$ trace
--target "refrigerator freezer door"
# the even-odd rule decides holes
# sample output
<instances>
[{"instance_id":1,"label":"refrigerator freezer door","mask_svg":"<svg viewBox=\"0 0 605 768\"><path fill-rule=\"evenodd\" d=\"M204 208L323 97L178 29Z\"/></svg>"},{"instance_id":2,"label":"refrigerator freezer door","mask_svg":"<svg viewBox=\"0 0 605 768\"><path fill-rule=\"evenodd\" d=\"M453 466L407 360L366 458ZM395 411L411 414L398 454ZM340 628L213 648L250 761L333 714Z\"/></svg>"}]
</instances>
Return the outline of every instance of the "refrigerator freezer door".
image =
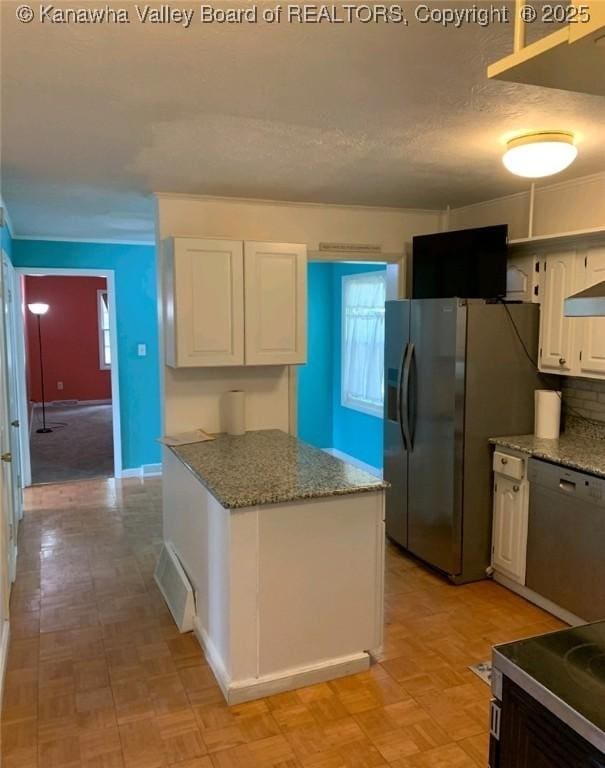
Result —
<instances>
[{"instance_id":1,"label":"refrigerator freezer door","mask_svg":"<svg viewBox=\"0 0 605 768\"><path fill-rule=\"evenodd\" d=\"M461 573L462 527L462 503L466 324L466 306L457 299L413 300L411 304L410 341L414 346L408 403L413 439L408 455L408 549L415 555L446 573L454 575Z\"/></svg>"},{"instance_id":2,"label":"refrigerator freezer door","mask_svg":"<svg viewBox=\"0 0 605 768\"><path fill-rule=\"evenodd\" d=\"M385 352L384 445L384 479L390 483L390 487L386 490L386 531L388 536L402 546L407 547L407 450L404 430L403 413L403 389L404 363L409 347L410 319L410 301L402 300L386 302L385 317Z\"/></svg>"}]
</instances>

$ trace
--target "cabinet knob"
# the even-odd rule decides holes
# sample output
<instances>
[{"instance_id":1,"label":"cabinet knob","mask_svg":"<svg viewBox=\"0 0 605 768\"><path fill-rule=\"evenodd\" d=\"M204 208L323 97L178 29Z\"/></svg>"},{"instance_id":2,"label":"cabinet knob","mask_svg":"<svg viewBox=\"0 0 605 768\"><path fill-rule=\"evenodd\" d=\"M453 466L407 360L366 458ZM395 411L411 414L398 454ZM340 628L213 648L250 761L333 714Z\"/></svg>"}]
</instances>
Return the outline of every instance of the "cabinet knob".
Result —
<instances>
[{"instance_id":1,"label":"cabinet knob","mask_svg":"<svg viewBox=\"0 0 605 768\"><path fill-rule=\"evenodd\" d=\"M520 491L520 486L519 485L515 485L513 486L513 490L515 493Z\"/></svg>"},{"instance_id":2,"label":"cabinet knob","mask_svg":"<svg viewBox=\"0 0 605 768\"><path fill-rule=\"evenodd\" d=\"M559 364L562 366L564 366L566 363L566 359L563 357L562 356L559 360Z\"/></svg>"},{"instance_id":3,"label":"cabinet knob","mask_svg":"<svg viewBox=\"0 0 605 768\"><path fill-rule=\"evenodd\" d=\"M501 461L502 464L505 465L508 463L508 459L506 458L502 458Z\"/></svg>"},{"instance_id":4,"label":"cabinet knob","mask_svg":"<svg viewBox=\"0 0 605 768\"><path fill-rule=\"evenodd\" d=\"M5 452L0 455L0 459L4 462L9 463L12 461L12 454L9 452Z\"/></svg>"}]
</instances>

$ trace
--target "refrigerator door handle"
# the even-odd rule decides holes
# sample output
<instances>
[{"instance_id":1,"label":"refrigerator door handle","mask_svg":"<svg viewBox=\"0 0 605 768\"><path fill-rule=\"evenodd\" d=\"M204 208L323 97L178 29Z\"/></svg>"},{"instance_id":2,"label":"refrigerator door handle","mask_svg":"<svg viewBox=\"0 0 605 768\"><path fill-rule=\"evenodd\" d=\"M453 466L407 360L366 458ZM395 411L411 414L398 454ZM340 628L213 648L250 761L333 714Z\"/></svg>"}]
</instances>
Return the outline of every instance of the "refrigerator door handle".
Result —
<instances>
[{"instance_id":1,"label":"refrigerator door handle","mask_svg":"<svg viewBox=\"0 0 605 768\"><path fill-rule=\"evenodd\" d=\"M405 441L408 451L412 451L413 447L412 436L410 428L409 412L410 378L411 368L415 347L414 343L410 342L407 347L403 365L403 375L402 388L403 392L402 403L402 417L401 419L402 431L405 437Z\"/></svg>"},{"instance_id":2,"label":"refrigerator door handle","mask_svg":"<svg viewBox=\"0 0 605 768\"><path fill-rule=\"evenodd\" d=\"M409 369L408 392L408 417L410 449L413 449L416 426L417 414L417 404L416 400L417 396L416 379L416 351L415 344L411 344ZM412 385L413 400L409 390Z\"/></svg>"},{"instance_id":3,"label":"refrigerator door handle","mask_svg":"<svg viewBox=\"0 0 605 768\"><path fill-rule=\"evenodd\" d=\"M408 451L408 443L407 445L405 430L403 424L402 393L402 387L404 374L405 362L407 358L409 346L409 342L405 347L402 355L399 370L397 389L397 418L399 425L404 448L404 450Z\"/></svg>"}]
</instances>

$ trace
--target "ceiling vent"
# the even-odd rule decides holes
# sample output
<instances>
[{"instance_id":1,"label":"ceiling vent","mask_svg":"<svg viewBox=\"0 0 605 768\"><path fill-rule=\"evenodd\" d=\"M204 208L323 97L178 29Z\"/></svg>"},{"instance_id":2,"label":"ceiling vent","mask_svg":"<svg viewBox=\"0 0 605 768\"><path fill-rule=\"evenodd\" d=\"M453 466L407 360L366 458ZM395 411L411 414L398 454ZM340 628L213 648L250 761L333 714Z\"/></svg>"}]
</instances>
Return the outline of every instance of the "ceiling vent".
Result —
<instances>
[{"instance_id":1,"label":"ceiling vent","mask_svg":"<svg viewBox=\"0 0 605 768\"><path fill-rule=\"evenodd\" d=\"M329 243L319 242L319 252L339 254L347 254L352 253L370 256L382 255L382 246L377 244L349 243Z\"/></svg>"}]
</instances>

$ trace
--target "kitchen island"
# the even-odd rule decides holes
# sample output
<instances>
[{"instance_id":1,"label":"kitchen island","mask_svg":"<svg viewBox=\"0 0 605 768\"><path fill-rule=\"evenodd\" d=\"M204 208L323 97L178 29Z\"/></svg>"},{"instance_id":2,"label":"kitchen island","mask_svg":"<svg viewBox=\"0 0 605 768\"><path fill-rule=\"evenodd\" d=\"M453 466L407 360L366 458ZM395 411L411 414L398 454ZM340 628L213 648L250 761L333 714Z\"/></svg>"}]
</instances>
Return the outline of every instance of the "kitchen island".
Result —
<instances>
[{"instance_id":1,"label":"kitchen island","mask_svg":"<svg viewBox=\"0 0 605 768\"><path fill-rule=\"evenodd\" d=\"M361 671L369 666L371 653L379 650L382 644L384 548L384 482L278 430L262 430L235 437L220 435L213 441L163 449L163 510L165 542L171 542L194 588L196 604L194 629L228 703L232 704Z\"/></svg>"}]
</instances>

